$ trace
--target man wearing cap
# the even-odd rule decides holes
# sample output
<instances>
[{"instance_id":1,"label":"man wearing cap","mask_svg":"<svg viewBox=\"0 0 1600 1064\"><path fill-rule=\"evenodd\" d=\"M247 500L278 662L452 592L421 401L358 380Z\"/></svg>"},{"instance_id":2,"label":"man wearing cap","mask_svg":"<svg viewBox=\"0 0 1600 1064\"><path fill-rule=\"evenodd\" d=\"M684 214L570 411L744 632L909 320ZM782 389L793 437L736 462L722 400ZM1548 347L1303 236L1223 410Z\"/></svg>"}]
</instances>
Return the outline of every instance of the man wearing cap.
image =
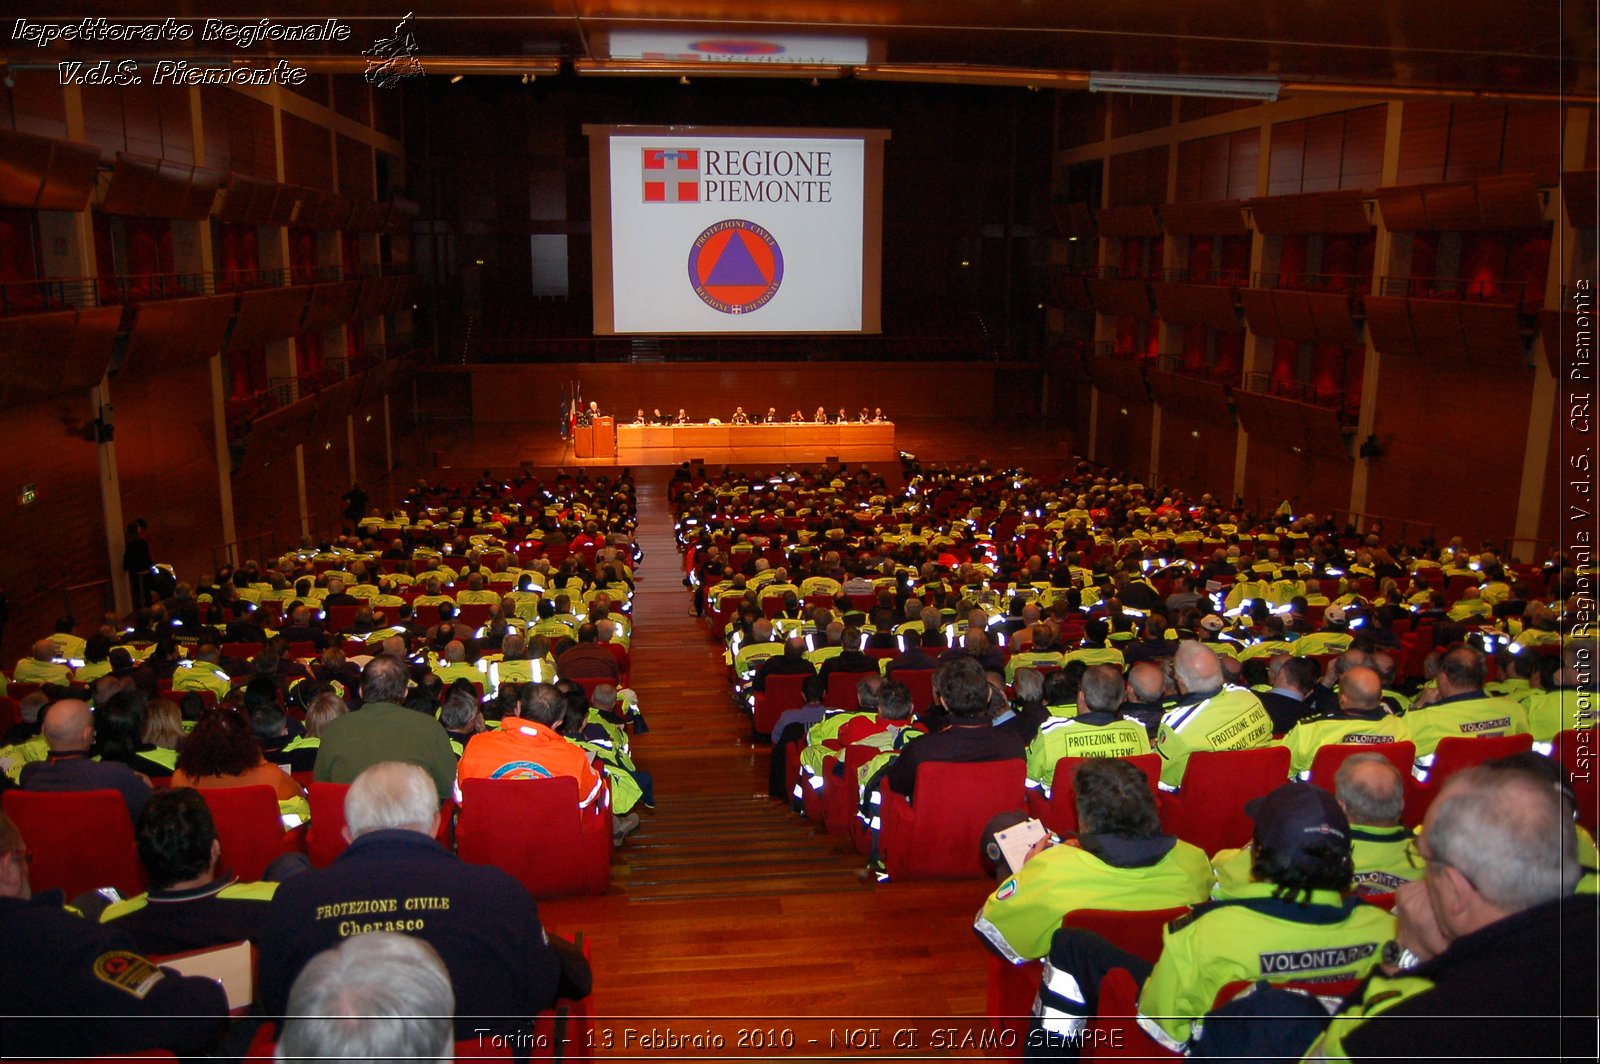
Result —
<instances>
[{"instance_id":1,"label":"man wearing cap","mask_svg":"<svg viewBox=\"0 0 1600 1064\"><path fill-rule=\"evenodd\" d=\"M1298 656L1307 656L1342 653L1349 649L1352 639L1349 630L1345 607L1330 605L1324 611L1324 628L1320 631L1307 633L1294 642L1294 653Z\"/></svg>"},{"instance_id":2,"label":"man wearing cap","mask_svg":"<svg viewBox=\"0 0 1600 1064\"><path fill-rule=\"evenodd\" d=\"M1393 763L1378 753L1360 753L1347 758L1336 775L1336 799L1350 821L1354 893L1365 896L1393 894L1400 886L1421 876L1421 863L1414 858L1411 831L1401 824L1405 793L1403 777ZM1251 883L1253 851L1249 845L1238 849L1220 851L1211 859L1216 881L1211 897L1218 900L1236 897Z\"/></svg>"},{"instance_id":3,"label":"man wearing cap","mask_svg":"<svg viewBox=\"0 0 1600 1064\"><path fill-rule=\"evenodd\" d=\"M1180 643L1173 663L1180 697L1163 718L1153 745L1162 758L1161 784L1172 789L1179 786L1190 754L1197 750L1228 750L1249 749L1269 744L1273 734L1271 718L1255 694L1243 688L1225 685L1219 660L1211 648L1191 640Z\"/></svg>"},{"instance_id":4,"label":"man wearing cap","mask_svg":"<svg viewBox=\"0 0 1600 1064\"><path fill-rule=\"evenodd\" d=\"M1074 778L1079 831L1071 842L1053 846L1045 839L1026 859L1022 868L999 885L977 916L973 928L994 951L1015 965L1045 955L1065 913L1077 909L1153 909L1195 904L1205 899L1211 875L1203 851L1162 831L1154 797L1143 773L1128 762L1115 759L1097 759L1080 764Z\"/></svg>"},{"instance_id":5,"label":"man wearing cap","mask_svg":"<svg viewBox=\"0 0 1600 1064\"><path fill-rule=\"evenodd\" d=\"M1255 822L1251 879L1232 900L1205 902L1166 928L1161 956L1153 966L1091 933L1065 928L1054 935L1041 986L1033 1036L1056 1045L1071 1045L1095 1011L1099 978L1112 968L1125 968L1142 986L1138 1007L1139 1027L1169 1050L1182 1053L1194 1034L1195 1020L1211 1011L1218 992L1234 980L1341 980L1364 976L1378 961L1394 934L1394 918L1382 909L1341 895L1351 887L1350 823L1332 795L1308 784L1289 783L1245 806Z\"/></svg>"},{"instance_id":6,"label":"man wearing cap","mask_svg":"<svg viewBox=\"0 0 1600 1064\"><path fill-rule=\"evenodd\" d=\"M1502 736L1528 733L1530 729L1524 707L1510 698L1491 696L1482 689L1486 675L1485 658L1477 649L1460 644L1439 658L1435 700L1413 709L1404 719L1415 742L1418 767L1430 766L1439 741L1446 737Z\"/></svg>"},{"instance_id":7,"label":"man wearing cap","mask_svg":"<svg viewBox=\"0 0 1600 1064\"><path fill-rule=\"evenodd\" d=\"M1304 777L1309 771L1319 749L1327 744L1377 744L1406 741L1412 736L1406 720L1389 712L1384 703L1381 679L1376 671L1368 667L1361 666L1347 670L1340 679L1338 694L1339 710L1334 714L1308 717L1289 730L1282 741L1291 751L1291 771Z\"/></svg>"},{"instance_id":8,"label":"man wearing cap","mask_svg":"<svg viewBox=\"0 0 1600 1064\"><path fill-rule=\"evenodd\" d=\"M1347 1000L1306 1059L1488 1058L1514 1055L1521 1059L1595 1059L1595 1028L1597 911L1592 896L1573 893L1581 874L1570 802L1543 776L1526 770L1477 766L1452 775L1428 810L1416 845L1427 866L1421 880L1401 887L1397 895L1398 940L1415 963L1379 969Z\"/></svg>"}]
</instances>

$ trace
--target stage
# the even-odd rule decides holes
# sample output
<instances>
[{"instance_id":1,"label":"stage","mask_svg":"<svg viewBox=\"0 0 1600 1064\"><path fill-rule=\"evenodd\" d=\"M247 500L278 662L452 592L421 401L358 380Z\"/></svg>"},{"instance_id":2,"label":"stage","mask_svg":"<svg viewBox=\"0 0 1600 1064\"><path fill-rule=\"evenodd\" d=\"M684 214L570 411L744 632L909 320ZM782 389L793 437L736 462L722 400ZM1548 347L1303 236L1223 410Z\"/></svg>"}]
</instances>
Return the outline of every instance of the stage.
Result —
<instances>
[{"instance_id":1,"label":"stage","mask_svg":"<svg viewBox=\"0 0 1600 1064\"><path fill-rule=\"evenodd\" d=\"M695 423L676 425L616 425L614 431L615 456L611 455L601 427L595 427L592 446L584 448L582 426L575 430L574 456L581 461L587 458L631 466L671 466L695 459L713 464L752 463L816 462L831 457L853 462L891 462L897 455L893 422L835 424L797 423L746 425Z\"/></svg>"}]
</instances>

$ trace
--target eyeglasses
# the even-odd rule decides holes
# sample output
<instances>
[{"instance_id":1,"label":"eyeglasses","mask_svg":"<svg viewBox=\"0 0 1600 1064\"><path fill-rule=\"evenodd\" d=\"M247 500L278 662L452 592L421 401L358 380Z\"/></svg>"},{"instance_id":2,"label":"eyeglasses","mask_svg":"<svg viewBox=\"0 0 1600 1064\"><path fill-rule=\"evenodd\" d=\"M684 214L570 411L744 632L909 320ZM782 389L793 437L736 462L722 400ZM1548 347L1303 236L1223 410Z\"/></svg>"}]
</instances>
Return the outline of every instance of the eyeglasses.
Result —
<instances>
[{"instance_id":1,"label":"eyeglasses","mask_svg":"<svg viewBox=\"0 0 1600 1064\"><path fill-rule=\"evenodd\" d=\"M1411 838L1406 847L1407 861L1411 868L1426 872L1430 865L1454 868L1474 891L1478 890L1476 884L1470 876L1457 865L1435 853L1423 853L1421 847L1421 836Z\"/></svg>"},{"instance_id":2,"label":"eyeglasses","mask_svg":"<svg viewBox=\"0 0 1600 1064\"><path fill-rule=\"evenodd\" d=\"M15 849L7 851L0 852L0 857L8 857L15 856L25 865L31 865L35 856L32 851L24 849Z\"/></svg>"}]
</instances>

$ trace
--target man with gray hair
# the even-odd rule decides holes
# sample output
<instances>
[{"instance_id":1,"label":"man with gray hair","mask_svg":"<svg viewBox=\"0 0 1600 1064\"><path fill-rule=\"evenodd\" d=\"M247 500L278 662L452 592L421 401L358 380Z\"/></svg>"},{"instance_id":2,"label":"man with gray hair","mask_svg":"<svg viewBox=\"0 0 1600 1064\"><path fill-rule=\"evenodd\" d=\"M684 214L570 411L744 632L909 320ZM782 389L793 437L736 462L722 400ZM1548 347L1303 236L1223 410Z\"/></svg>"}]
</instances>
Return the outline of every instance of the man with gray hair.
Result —
<instances>
[{"instance_id":1,"label":"man with gray hair","mask_svg":"<svg viewBox=\"0 0 1600 1064\"><path fill-rule=\"evenodd\" d=\"M408 681L406 666L402 660L385 654L376 656L363 667L360 692L364 703L360 710L335 719L323 732L312 776L316 782L351 783L367 768L385 761L403 761L422 766L434 780L439 798L452 796L457 759L443 725L431 717L403 707Z\"/></svg>"},{"instance_id":2,"label":"man with gray hair","mask_svg":"<svg viewBox=\"0 0 1600 1064\"><path fill-rule=\"evenodd\" d=\"M1028 785L1049 797L1057 762L1064 758L1134 757L1150 752L1150 743L1143 725L1123 718L1120 712L1125 686L1120 670L1114 664L1091 665L1082 675L1077 698L1077 715L1072 717L1053 716L1046 720L1028 747Z\"/></svg>"},{"instance_id":3,"label":"man with gray hair","mask_svg":"<svg viewBox=\"0 0 1600 1064\"><path fill-rule=\"evenodd\" d=\"M436 951L424 941L402 934L382 932L353 937L311 959L295 981L289 995L286 1019L276 1049L276 1059L285 1062L356 1059L372 1062L450 1062L453 1058L455 999L447 969Z\"/></svg>"},{"instance_id":4,"label":"man with gray hair","mask_svg":"<svg viewBox=\"0 0 1600 1064\"><path fill-rule=\"evenodd\" d=\"M374 932L402 932L424 940L437 950L450 974L456 1001L473 1013L456 1015L455 1038L468 1038L479 1028L502 1034L524 1029L535 1013L550 1006L558 995L581 997L588 993L591 976L580 952L543 932L534 900L519 882L498 868L463 863L436 841L440 819L438 794L426 771L417 766L390 760L365 769L354 781L345 799L346 832L351 844L331 865L294 877L280 886L270 906L261 938L259 1004L266 1015L284 1013L295 978L314 957L345 939Z\"/></svg>"},{"instance_id":5,"label":"man with gray hair","mask_svg":"<svg viewBox=\"0 0 1600 1064\"><path fill-rule=\"evenodd\" d=\"M1173 659L1179 697L1164 716L1153 744L1162 761L1161 784L1167 788L1179 787L1190 754L1197 750L1238 750L1268 745L1273 735L1271 718L1256 694L1244 688L1225 685L1216 653L1198 641L1181 641Z\"/></svg>"},{"instance_id":6,"label":"man with gray hair","mask_svg":"<svg viewBox=\"0 0 1600 1064\"><path fill-rule=\"evenodd\" d=\"M1595 1025L1597 912L1593 896L1573 894L1581 873L1571 806L1561 791L1535 772L1479 766L1452 775L1428 810L1416 846L1427 863L1422 879L1399 888L1396 907L1400 942L1419 963L1374 975L1343 1007L1307 1059L1346 1059L1414 1057L1480 1059L1514 1054L1520 1059L1594 1059L1597 1050Z\"/></svg>"}]
</instances>

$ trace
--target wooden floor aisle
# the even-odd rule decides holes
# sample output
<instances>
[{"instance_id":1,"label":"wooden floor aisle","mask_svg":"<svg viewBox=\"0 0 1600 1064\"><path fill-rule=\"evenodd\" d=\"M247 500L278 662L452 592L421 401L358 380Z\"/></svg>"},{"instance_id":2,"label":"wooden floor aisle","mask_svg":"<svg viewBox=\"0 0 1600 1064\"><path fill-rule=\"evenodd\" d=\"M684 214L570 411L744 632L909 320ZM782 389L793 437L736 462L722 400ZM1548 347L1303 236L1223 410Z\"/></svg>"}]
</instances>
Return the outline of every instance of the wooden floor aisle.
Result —
<instances>
[{"instance_id":1,"label":"wooden floor aisle","mask_svg":"<svg viewBox=\"0 0 1600 1064\"><path fill-rule=\"evenodd\" d=\"M874 884L857 875L863 861L847 844L819 832L766 795L767 746L752 741L748 718L731 705L722 657L702 622L691 615L665 493L668 469L648 469L639 478L641 564L637 571L631 677L651 730L634 741L635 758L655 779L657 806L616 857L608 896L541 902L545 924L566 935L582 931L592 947L600 1055L688 1058L847 1056L881 1053L951 1055L936 1032L953 1023L965 1033L984 1009L985 955L970 927L986 891L984 882ZM648 1045L651 1034L724 1038L722 1047ZM739 1046L741 1033L754 1028L761 1044Z\"/></svg>"}]
</instances>

